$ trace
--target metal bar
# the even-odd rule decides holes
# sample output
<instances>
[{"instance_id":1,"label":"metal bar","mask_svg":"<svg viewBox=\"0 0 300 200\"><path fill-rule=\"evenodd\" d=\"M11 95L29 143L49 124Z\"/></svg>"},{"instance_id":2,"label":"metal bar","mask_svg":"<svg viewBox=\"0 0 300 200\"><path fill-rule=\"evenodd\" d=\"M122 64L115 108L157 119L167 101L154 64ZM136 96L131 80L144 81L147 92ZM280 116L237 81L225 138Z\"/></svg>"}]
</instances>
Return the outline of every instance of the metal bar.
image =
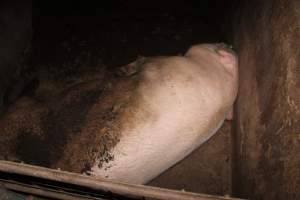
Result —
<instances>
[{"instance_id":1,"label":"metal bar","mask_svg":"<svg viewBox=\"0 0 300 200\"><path fill-rule=\"evenodd\" d=\"M227 200L239 200L236 198L232 198L213 196L211 195L199 194L188 192L184 192L172 190L140 185L135 185L116 182L111 181L89 176L57 170L41 167L34 166L26 164L3 161L0 160L0 171L4 172L30 176L40 178L71 184L76 184L76 185L85 187L100 191L109 192L130 197L141 198L143 197L146 198L161 200L173 199L174 200Z\"/></svg>"},{"instance_id":2,"label":"metal bar","mask_svg":"<svg viewBox=\"0 0 300 200\"><path fill-rule=\"evenodd\" d=\"M105 200L103 199L102 199L94 197L86 197L78 195L71 194L59 192L60 191L53 191L48 189L31 187L32 186L18 184L10 183L1 183L1 184L4 188L20 192L27 193L40 196L45 197L63 200Z\"/></svg>"}]
</instances>

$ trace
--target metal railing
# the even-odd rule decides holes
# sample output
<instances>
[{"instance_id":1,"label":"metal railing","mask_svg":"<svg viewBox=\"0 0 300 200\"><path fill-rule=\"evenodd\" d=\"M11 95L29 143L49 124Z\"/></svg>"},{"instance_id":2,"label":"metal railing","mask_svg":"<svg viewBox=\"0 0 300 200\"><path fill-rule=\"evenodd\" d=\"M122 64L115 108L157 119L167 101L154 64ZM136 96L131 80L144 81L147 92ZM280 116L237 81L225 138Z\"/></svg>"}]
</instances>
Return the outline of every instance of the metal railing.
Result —
<instances>
[{"instance_id":1,"label":"metal railing","mask_svg":"<svg viewBox=\"0 0 300 200\"><path fill-rule=\"evenodd\" d=\"M141 185L136 185L110 181L84 175L46 168L25 164L6 161L0 161L0 185L4 188L33 195L37 195L50 198L71 200L110 199L116 200L117 199L124 199L165 200L169 199L178 200L238 200L237 198L221 197L209 195L180 191L159 188Z\"/></svg>"}]
</instances>

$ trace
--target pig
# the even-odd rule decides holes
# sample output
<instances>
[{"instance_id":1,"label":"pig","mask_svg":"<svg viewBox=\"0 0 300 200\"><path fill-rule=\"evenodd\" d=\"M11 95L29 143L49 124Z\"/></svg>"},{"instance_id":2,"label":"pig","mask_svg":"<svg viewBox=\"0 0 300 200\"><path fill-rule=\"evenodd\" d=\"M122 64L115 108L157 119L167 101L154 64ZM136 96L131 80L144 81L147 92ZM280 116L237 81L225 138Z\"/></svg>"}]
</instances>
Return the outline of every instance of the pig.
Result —
<instances>
[{"instance_id":1,"label":"pig","mask_svg":"<svg viewBox=\"0 0 300 200\"><path fill-rule=\"evenodd\" d=\"M0 121L0 159L15 161L78 173L83 173L105 179L136 184L145 184L164 171L181 160L206 141L219 129L225 118L232 119L232 107L237 94L238 80L237 55L223 44L199 44L191 47L183 56L141 57L134 62L119 68L115 71L106 71L93 75L94 79L83 80L68 86L62 87L60 82L57 86L47 83L51 80L41 80L34 96L24 96L9 107ZM49 89L54 90L49 96Z\"/></svg>"},{"instance_id":2,"label":"pig","mask_svg":"<svg viewBox=\"0 0 300 200\"><path fill-rule=\"evenodd\" d=\"M109 151L111 159L105 162L97 157L90 173L95 176L117 181L135 184L145 184L184 158L215 134L221 126L225 119L232 119L233 105L237 95L238 85L238 60L237 55L223 44L200 44L191 47L183 56L141 58L121 69L128 76L136 76L137 84L128 102L124 107L118 118L120 138L118 143Z\"/></svg>"}]
</instances>

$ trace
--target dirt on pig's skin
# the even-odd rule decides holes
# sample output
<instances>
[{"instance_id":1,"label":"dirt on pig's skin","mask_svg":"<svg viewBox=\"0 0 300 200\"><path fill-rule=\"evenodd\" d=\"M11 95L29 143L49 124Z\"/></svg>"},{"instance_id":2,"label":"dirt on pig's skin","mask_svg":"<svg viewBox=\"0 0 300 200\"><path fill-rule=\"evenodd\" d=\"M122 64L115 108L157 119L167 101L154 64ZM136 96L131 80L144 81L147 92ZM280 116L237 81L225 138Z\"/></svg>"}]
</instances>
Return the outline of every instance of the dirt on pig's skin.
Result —
<instances>
[{"instance_id":1,"label":"dirt on pig's skin","mask_svg":"<svg viewBox=\"0 0 300 200\"><path fill-rule=\"evenodd\" d=\"M20 161L31 164L65 170L79 173L88 172L95 163L96 158L101 158L99 165L114 158L110 153L110 149L116 145L120 138L120 122L118 122L118 117L122 111L122 109L130 99L132 92L136 86L136 78L115 76L109 72L105 79L97 79L80 83L63 90L58 94L46 99L41 100L33 98L25 97L21 99L11 106L0 122L0 159L15 161Z\"/></svg>"}]
</instances>

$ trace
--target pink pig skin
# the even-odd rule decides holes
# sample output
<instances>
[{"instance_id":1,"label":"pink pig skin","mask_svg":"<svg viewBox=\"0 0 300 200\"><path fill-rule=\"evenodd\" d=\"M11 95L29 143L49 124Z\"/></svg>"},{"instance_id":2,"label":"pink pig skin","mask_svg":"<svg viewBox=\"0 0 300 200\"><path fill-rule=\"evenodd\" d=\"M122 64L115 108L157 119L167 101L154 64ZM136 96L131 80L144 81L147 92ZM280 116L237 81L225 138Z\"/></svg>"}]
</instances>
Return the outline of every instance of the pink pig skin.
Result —
<instances>
[{"instance_id":1,"label":"pink pig skin","mask_svg":"<svg viewBox=\"0 0 300 200\"><path fill-rule=\"evenodd\" d=\"M188 155L194 150L210 138L221 126L225 118L232 119L232 107L237 95L238 83L238 60L235 53L221 44L199 44L191 47L184 56L180 56L148 58L147 62L141 65L137 74L139 77L139 83L134 95L134 102L128 104L124 112L123 123L120 141L110 152L114 159L104 164L100 167L96 164L92 169L92 175L129 183L142 184L146 183ZM126 110L132 114L126 115Z\"/></svg>"}]
</instances>

